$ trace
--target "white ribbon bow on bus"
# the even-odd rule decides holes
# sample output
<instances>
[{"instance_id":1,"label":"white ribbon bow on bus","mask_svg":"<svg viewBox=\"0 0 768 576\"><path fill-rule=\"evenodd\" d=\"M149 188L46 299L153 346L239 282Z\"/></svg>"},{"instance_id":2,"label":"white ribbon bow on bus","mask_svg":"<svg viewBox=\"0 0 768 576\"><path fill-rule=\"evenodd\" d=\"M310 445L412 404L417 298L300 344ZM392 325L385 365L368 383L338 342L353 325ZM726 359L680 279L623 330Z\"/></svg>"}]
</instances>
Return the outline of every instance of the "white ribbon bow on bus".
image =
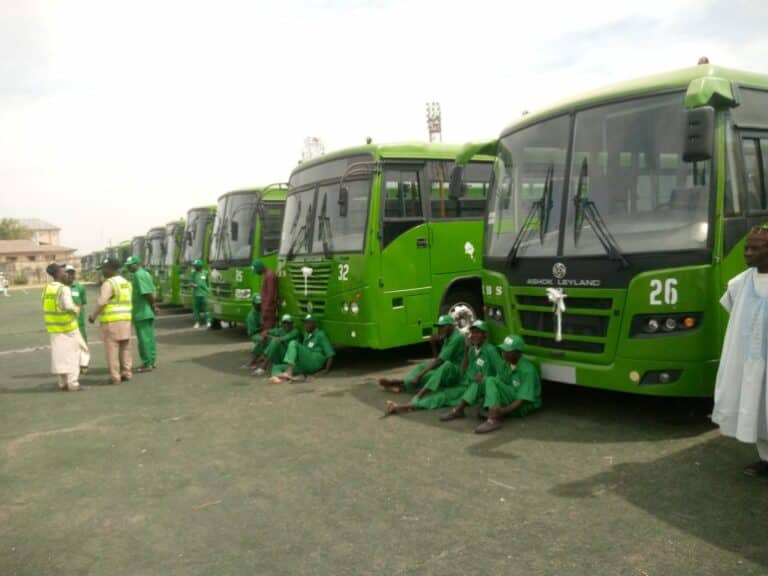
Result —
<instances>
[{"instance_id":1,"label":"white ribbon bow on bus","mask_svg":"<svg viewBox=\"0 0 768 576\"><path fill-rule=\"evenodd\" d=\"M558 342L562 341L562 314L566 311L565 299L567 296L563 293L562 289L556 288L547 288L546 291L548 300L553 303L553 313L555 314L556 322L555 341Z\"/></svg>"},{"instance_id":2,"label":"white ribbon bow on bus","mask_svg":"<svg viewBox=\"0 0 768 576\"><path fill-rule=\"evenodd\" d=\"M304 278L304 296L308 296L308 278L313 274L313 268L305 266L300 269Z\"/></svg>"}]
</instances>

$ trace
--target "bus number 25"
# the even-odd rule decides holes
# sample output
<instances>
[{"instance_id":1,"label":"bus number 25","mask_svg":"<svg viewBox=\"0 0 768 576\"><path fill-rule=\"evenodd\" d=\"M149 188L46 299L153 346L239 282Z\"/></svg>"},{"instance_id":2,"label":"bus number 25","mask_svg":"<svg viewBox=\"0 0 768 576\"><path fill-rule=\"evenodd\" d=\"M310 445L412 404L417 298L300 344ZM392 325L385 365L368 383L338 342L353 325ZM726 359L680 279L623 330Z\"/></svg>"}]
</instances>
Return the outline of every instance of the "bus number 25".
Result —
<instances>
[{"instance_id":1,"label":"bus number 25","mask_svg":"<svg viewBox=\"0 0 768 576\"><path fill-rule=\"evenodd\" d=\"M341 281L348 281L349 268L349 264L339 264L338 267L338 280Z\"/></svg>"},{"instance_id":2,"label":"bus number 25","mask_svg":"<svg viewBox=\"0 0 768 576\"><path fill-rule=\"evenodd\" d=\"M678 299L677 283L677 279L673 278L662 279L652 279L650 282L650 304L656 306L664 304L672 305L677 303Z\"/></svg>"}]
</instances>

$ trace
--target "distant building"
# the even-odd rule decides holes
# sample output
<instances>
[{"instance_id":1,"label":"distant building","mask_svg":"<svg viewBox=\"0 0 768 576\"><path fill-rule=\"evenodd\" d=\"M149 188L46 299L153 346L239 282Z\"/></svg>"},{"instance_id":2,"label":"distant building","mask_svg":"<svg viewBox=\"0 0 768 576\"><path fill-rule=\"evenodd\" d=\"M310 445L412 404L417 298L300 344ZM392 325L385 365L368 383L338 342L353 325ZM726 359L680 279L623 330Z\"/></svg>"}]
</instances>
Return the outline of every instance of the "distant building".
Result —
<instances>
[{"instance_id":1,"label":"distant building","mask_svg":"<svg viewBox=\"0 0 768 576\"><path fill-rule=\"evenodd\" d=\"M54 225L38 219L20 219L20 223L32 232L32 239L20 240L0 240L0 272L4 273L12 283L25 279L29 284L39 284L48 281L45 269L50 262L56 262L64 264L71 264L79 269L80 265L79 258L74 257L75 249L59 245L60 228Z\"/></svg>"}]
</instances>

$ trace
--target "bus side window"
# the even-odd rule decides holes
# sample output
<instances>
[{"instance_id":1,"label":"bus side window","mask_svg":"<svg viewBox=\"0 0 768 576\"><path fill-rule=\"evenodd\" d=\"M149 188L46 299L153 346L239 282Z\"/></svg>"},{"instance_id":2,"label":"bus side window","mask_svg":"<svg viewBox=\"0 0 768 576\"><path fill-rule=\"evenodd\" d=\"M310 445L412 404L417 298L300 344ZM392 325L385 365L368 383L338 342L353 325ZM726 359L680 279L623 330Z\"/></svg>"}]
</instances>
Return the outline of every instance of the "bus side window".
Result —
<instances>
[{"instance_id":1,"label":"bus side window","mask_svg":"<svg viewBox=\"0 0 768 576\"><path fill-rule=\"evenodd\" d=\"M429 175L431 191L430 197L431 209L431 216L433 220L461 218L480 218L484 216L492 169L492 164L488 162L472 162L463 168L463 182L460 190L449 190L451 173L455 166L454 162L440 162L436 161L430 163Z\"/></svg>"},{"instance_id":2,"label":"bus side window","mask_svg":"<svg viewBox=\"0 0 768 576\"><path fill-rule=\"evenodd\" d=\"M761 211L766 210L767 206L765 194L764 173L763 158L760 152L761 144L768 147L768 141L755 138L743 138L742 144L748 204L750 211Z\"/></svg>"},{"instance_id":3,"label":"bus side window","mask_svg":"<svg viewBox=\"0 0 768 576\"><path fill-rule=\"evenodd\" d=\"M382 246L385 247L403 233L423 223L424 219L422 207L421 190L419 183L420 173L415 170L400 170L389 168L384 171L383 178L383 215Z\"/></svg>"}]
</instances>

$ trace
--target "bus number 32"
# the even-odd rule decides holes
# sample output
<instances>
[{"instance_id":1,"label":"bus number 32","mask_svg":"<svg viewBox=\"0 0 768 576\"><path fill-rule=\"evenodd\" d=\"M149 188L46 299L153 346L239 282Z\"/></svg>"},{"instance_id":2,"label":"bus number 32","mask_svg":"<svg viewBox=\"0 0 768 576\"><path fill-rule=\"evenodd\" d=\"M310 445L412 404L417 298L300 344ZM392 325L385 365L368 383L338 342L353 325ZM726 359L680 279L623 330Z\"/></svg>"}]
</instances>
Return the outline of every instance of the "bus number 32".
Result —
<instances>
[{"instance_id":1,"label":"bus number 32","mask_svg":"<svg viewBox=\"0 0 768 576\"><path fill-rule=\"evenodd\" d=\"M650 284L650 305L658 306L664 304L672 305L676 304L678 300L677 279L673 278L669 278L662 281L661 279L651 279Z\"/></svg>"},{"instance_id":2,"label":"bus number 32","mask_svg":"<svg viewBox=\"0 0 768 576\"><path fill-rule=\"evenodd\" d=\"M338 267L338 280L341 281L348 281L349 265L350 264L339 264Z\"/></svg>"}]
</instances>

